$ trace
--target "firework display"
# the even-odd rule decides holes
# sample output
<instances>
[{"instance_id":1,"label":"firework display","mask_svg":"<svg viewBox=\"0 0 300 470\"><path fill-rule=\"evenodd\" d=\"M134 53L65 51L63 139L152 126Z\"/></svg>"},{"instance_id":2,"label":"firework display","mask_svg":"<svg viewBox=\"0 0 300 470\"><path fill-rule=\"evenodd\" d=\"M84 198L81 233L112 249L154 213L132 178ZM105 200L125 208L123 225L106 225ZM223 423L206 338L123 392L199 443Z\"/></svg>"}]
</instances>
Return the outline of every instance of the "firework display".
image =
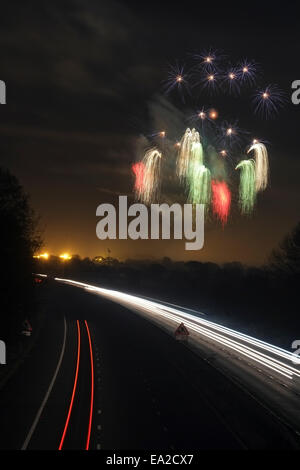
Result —
<instances>
[{"instance_id":1,"label":"firework display","mask_svg":"<svg viewBox=\"0 0 300 470\"><path fill-rule=\"evenodd\" d=\"M212 205L213 213L218 217L224 227L225 223L226 224L228 217L230 209L231 201L231 193L225 181L220 181L212 180Z\"/></svg>"},{"instance_id":2,"label":"firework display","mask_svg":"<svg viewBox=\"0 0 300 470\"><path fill-rule=\"evenodd\" d=\"M206 215L210 212L220 221L223 226L227 223L232 203L235 199L235 187L238 187L238 204L243 215L250 215L255 207L257 193L264 191L268 187L269 173L269 164L267 146L259 140L251 138L251 132L241 129L237 119L228 118L211 100L222 95L235 101L243 99L243 111L245 102L249 101L249 112L253 111L255 116L264 119L275 118L284 106L286 99L284 94L277 85L264 85L260 82L263 78L262 71L255 61L246 59L232 65L228 57L214 50L210 49L202 53L193 55L191 68L177 65L170 66L168 77L163 84L164 91L170 97L173 93L178 93L186 104L186 98L196 99L198 110L185 120L192 122L193 126L187 126L172 144L165 147L166 139L170 142L167 129L150 135L162 138L160 143L155 142L156 147L146 152L142 160L131 167L135 176L134 190L137 199L148 204L158 197L158 190L160 186L161 166L162 162L174 160L178 187L186 197L189 203L206 205ZM212 106L199 106L199 98L209 100ZM237 175L234 169L239 170L239 182L235 182ZM252 153L253 158L246 159L243 155Z\"/></svg>"},{"instance_id":3,"label":"firework display","mask_svg":"<svg viewBox=\"0 0 300 470\"><path fill-rule=\"evenodd\" d=\"M135 176L135 182L134 189L138 195L139 198L141 194L142 194L144 186L144 180L145 166L143 162L139 162L132 165L132 170Z\"/></svg>"},{"instance_id":4,"label":"firework display","mask_svg":"<svg viewBox=\"0 0 300 470\"><path fill-rule=\"evenodd\" d=\"M155 148L154 148L147 151L144 157L142 162L135 164L132 168L136 176L135 188L138 199L147 204L151 203L158 195L159 186L160 182L160 174L161 160L162 154Z\"/></svg>"},{"instance_id":5,"label":"firework display","mask_svg":"<svg viewBox=\"0 0 300 470\"><path fill-rule=\"evenodd\" d=\"M252 61L244 60L238 65L237 69L238 77L240 81L243 85L247 85L250 87L254 85L257 77L258 71L258 67L256 63Z\"/></svg>"},{"instance_id":6,"label":"firework display","mask_svg":"<svg viewBox=\"0 0 300 470\"><path fill-rule=\"evenodd\" d=\"M193 162L190 173L190 176L188 180L188 187L189 191L188 196L188 202L195 204L209 204L211 197L211 177L210 170L202 164L198 162Z\"/></svg>"},{"instance_id":7,"label":"firework display","mask_svg":"<svg viewBox=\"0 0 300 470\"><path fill-rule=\"evenodd\" d=\"M254 207L256 198L256 185L255 168L255 164L254 160L250 159L251 160L242 160L236 167L236 169L240 169L241 171L239 190L239 202L242 214L247 214L251 213Z\"/></svg>"},{"instance_id":8,"label":"firework display","mask_svg":"<svg viewBox=\"0 0 300 470\"><path fill-rule=\"evenodd\" d=\"M192 144L191 151L190 166L192 169L193 164L197 163L199 164L203 164L203 157L204 159L203 150L202 144L199 139L199 141L194 141ZM190 169L189 172L190 174Z\"/></svg>"},{"instance_id":9,"label":"firework display","mask_svg":"<svg viewBox=\"0 0 300 470\"><path fill-rule=\"evenodd\" d=\"M262 191L267 188L268 180L269 166L267 149L263 143L255 143L249 148L248 153L254 150L255 158L255 166L256 188L256 192Z\"/></svg>"},{"instance_id":10,"label":"firework display","mask_svg":"<svg viewBox=\"0 0 300 470\"><path fill-rule=\"evenodd\" d=\"M180 180L182 181L188 176L190 167L191 159L196 157L196 153L198 153L196 150L198 145L200 145L200 140L199 133L194 129L191 130L187 128L181 140L179 154L177 160L177 174Z\"/></svg>"},{"instance_id":11,"label":"firework display","mask_svg":"<svg viewBox=\"0 0 300 470\"><path fill-rule=\"evenodd\" d=\"M277 85L273 85L271 84L263 89L256 92L253 100L255 113L266 119L274 118L278 114L280 109L284 106L286 99L285 94L279 89Z\"/></svg>"},{"instance_id":12,"label":"firework display","mask_svg":"<svg viewBox=\"0 0 300 470\"><path fill-rule=\"evenodd\" d=\"M185 96L189 91L189 86L185 72L185 68L177 63L174 65L169 65L168 78L164 83L163 87L166 94L168 94L175 89L178 91L183 101L185 100Z\"/></svg>"}]
</instances>

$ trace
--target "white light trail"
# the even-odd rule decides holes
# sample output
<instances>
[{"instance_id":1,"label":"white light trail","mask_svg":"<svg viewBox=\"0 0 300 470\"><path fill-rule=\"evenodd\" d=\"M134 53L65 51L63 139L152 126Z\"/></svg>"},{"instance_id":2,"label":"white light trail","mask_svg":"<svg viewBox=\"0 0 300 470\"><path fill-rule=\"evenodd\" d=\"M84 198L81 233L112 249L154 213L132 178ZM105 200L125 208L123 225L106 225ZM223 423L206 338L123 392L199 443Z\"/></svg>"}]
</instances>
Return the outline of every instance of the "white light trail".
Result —
<instances>
[{"instance_id":1,"label":"white light trail","mask_svg":"<svg viewBox=\"0 0 300 470\"><path fill-rule=\"evenodd\" d=\"M247 153L254 151L255 157L255 169L256 187L256 191L261 191L265 190L268 184L269 165L267 149L263 143L254 143L249 149Z\"/></svg>"},{"instance_id":2,"label":"white light trail","mask_svg":"<svg viewBox=\"0 0 300 470\"><path fill-rule=\"evenodd\" d=\"M191 330L207 338L232 350L291 380L295 376L300 377L300 372L294 367L281 360L282 359L293 362L294 358L294 354L283 349L245 334L185 312L179 309L171 307L161 303L110 289L106 289L80 282L66 279L55 278L55 280L79 287L89 291L94 292L130 308L137 309L150 315L170 320L176 322L185 321L185 325Z\"/></svg>"}]
</instances>

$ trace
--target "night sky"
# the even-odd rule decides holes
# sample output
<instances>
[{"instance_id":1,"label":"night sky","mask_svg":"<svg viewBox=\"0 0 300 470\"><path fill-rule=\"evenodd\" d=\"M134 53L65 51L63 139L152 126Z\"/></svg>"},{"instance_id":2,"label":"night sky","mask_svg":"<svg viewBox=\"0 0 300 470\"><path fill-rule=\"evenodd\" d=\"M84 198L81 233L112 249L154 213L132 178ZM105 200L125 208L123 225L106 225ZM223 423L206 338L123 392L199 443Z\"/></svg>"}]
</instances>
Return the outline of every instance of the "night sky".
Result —
<instances>
[{"instance_id":1,"label":"night sky","mask_svg":"<svg viewBox=\"0 0 300 470\"><path fill-rule=\"evenodd\" d=\"M299 220L300 208L299 185L300 166L299 151L299 127L300 107L291 103L291 83L300 77L299 63L300 53L298 17L287 2L270 7L262 2L224 2L220 6L215 2L127 2L83 0L79 1L23 2L10 2L1 8L1 77L7 85L7 105L0 107L0 162L15 174L31 197L32 206L41 217L41 225L44 230L45 249L51 253L59 254L66 251L83 256L107 255L108 247L112 256L120 258L156 258L168 256L174 259L224 262L233 260L257 265L266 262L271 251ZM119 194L128 195L133 201L131 164L139 157L142 137L163 128L172 135L178 127L182 135L186 126L182 117L183 104L175 99L165 111L165 97L161 96L161 84L166 75L167 63L186 58L188 54L200 52L211 47L224 50L234 62L243 58L254 59L264 68L265 83L277 83L287 94L288 102L278 119L266 121L254 118L244 104L233 114L252 134L268 141L271 170L271 186L259 197L257 207L251 218L240 217L235 209L225 229L215 222L206 223L204 249L199 251L184 251L184 241L101 241L96 238L96 207L103 202L115 202Z\"/></svg>"}]
</instances>

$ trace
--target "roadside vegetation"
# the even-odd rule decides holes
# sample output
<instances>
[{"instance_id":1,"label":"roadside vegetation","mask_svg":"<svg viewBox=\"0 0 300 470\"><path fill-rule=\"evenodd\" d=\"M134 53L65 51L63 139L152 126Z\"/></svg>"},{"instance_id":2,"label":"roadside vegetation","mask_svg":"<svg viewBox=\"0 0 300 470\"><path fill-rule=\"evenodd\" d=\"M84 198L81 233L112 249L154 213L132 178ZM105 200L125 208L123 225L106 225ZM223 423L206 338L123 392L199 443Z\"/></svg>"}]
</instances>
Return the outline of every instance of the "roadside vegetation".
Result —
<instances>
[{"instance_id":1,"label":"roadside vegetation","mask_svg":"<svg viewBox=\"0 0 300 470\"><path fill-rule=\"evenodd\" d=\"M1 261L0 270L1 275L0 290L0 312L1 316L0 329L0 339L9 344L14 344L18 339L25 321L34 321L35 305L34 287L32 274L33 266L33 255L41 247L41 237L37 229L38 221L30 205L29 199L16 177L4 168L0 168L0 218L1 222L0 241L0 257Z\"/></svg>"}]
</instances>

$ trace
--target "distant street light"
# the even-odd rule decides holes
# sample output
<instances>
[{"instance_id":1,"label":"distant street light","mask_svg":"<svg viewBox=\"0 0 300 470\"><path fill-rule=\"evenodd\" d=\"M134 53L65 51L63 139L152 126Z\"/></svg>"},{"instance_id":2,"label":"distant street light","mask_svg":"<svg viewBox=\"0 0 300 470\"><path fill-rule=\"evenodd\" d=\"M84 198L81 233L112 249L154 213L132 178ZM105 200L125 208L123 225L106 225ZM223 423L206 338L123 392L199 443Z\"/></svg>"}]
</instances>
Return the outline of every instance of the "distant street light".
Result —
<instances>
[{"instance_id":1,"label":"distant street light","mask_svg":"<svg viewBox=\"0 0 300 470\"><path fill-rule=\"evenodd\" d=\"M33 258L39 259L43 259L48 260L49 258L49 254L47 253L43 253L38 255L33 256Z\"/></svg>"},{"instance_id":2,"label":"distant street light","mask_svg":"<svg viewBox=\"0 0 300 470\"><path fill-rule=\"evenodd\" d=\"M71 260L72 256L71 255L67 253L64 253L59 256L59 257L62 261L63 262L62 265L62 277L64 277L65 273L65 261Z\"/></svg>"},{"instance_id":3,"label":"distant street light","mask_svg":"<svg viewBox=\"0 0 300 470\"><path fill-rule=\"evenodd\" d=\"M67 253L64 253L59 256L63 261L72 259L72 256L71 255Z\"/></svg>"}]
</instances>

